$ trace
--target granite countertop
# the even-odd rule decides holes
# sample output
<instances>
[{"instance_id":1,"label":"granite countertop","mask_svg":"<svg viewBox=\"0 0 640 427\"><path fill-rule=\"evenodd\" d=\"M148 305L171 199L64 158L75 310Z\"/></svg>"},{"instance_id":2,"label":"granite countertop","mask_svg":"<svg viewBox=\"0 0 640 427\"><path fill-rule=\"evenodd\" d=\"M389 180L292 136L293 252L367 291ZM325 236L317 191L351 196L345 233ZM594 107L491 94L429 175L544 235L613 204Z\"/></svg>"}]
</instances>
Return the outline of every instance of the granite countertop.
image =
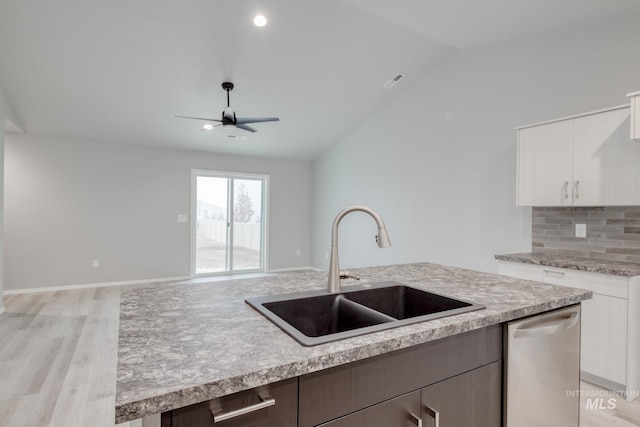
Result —
<instances>
[{"instance_id":1,"label":"granite countertop","mask_svg":"<svg viewBox=\"0 0 640 427\"><path fill-rule=\"evenodd\" d=\"M326 285L326 273L318 272L277 275L270 277L191 284L159 284L127 291L122 296L120 322L116 398L116 424L293 377L351 362L580 302L591 297L590 291L534 282L435 264L420 263L355 269L350 272L362 278L360 282L344 281L342 285L371 282L395 281L438 293L486 305L486 309L415 324L311 347L303 347L244 302L245 297L323 289Z\"/></svg>"},{"instance_id":2,"label":"granite countertop","mask_svg":"<svg viewBox=\"0 0 640 427\"><path fill-rule=\"evenodd\" d=\"M495 255L495 259L506 261L523 263L560 268L564 268L588 272L630 277L640 275L640 264L634 263L602 260L587 258L564 256L549 254L517 253L515 254L509 254Z\"/></svg>"}]
</instances>

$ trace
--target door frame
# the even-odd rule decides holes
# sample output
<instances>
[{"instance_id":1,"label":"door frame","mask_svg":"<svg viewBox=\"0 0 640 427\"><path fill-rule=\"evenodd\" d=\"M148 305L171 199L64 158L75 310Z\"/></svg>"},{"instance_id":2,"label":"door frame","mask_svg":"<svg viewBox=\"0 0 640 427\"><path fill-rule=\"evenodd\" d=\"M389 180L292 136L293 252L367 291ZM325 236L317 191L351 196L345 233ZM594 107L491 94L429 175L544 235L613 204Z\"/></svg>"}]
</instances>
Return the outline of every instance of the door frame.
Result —
<instances>
[{"instance_id":1,"label":"door frame","mask_svg":"<svg viewBox=\"0 0 640 427\"><path fill-rule=\"evenodd\" d=\"M269 223L269 175L215 170L191 169L191 187L190 238L190 275L192 278L199 277L216 276L236 274L247 274L259 272L267 272L269 263L268 249ZM234 270L231 258L231 270L218 272L206 273L196 273L196 226L197 222L195 216L197 212L197 176L206 176L219 178L236 179L249 179L262 180L263 184L262 193L261 234L261 267L256 269ZM232 206L235 201L233 191L231 191L231 205L228 209L232 211ZM233 247L233 226L227 232L231 231L230 236L231 246ZM231 254L233 254L233 249L231 249Z\"/></svg>"}]
</instances>

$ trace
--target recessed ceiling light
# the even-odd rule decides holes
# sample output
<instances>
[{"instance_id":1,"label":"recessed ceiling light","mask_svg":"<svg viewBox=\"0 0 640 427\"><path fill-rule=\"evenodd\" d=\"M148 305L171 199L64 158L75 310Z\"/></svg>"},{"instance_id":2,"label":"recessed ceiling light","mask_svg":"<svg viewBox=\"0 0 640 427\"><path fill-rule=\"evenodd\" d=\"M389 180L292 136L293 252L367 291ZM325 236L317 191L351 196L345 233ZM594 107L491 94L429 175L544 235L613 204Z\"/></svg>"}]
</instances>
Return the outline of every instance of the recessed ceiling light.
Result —
<instances>
[{"instance_id":1,"label":"recessed ceiling light","mask_svg":"<svg viewBox=\"0 0 640 427\"><path fill-rule=\"evenodd\" d=\"M253 21L256 26L261 27L265 26L267 24L267 20L265 16L261 15L256 15Z\"/></svg>"},{"instance_id":2,"label":"recessed ceiling light","mask_svg":"<svg viewBox=\"0 0 640 427\"><path fill-rule=\"evenodd\" d=\"M209 131L213 129L215 127L211 124L205 124L202 129L203 130Z\"/></svg>"}]
</instances>

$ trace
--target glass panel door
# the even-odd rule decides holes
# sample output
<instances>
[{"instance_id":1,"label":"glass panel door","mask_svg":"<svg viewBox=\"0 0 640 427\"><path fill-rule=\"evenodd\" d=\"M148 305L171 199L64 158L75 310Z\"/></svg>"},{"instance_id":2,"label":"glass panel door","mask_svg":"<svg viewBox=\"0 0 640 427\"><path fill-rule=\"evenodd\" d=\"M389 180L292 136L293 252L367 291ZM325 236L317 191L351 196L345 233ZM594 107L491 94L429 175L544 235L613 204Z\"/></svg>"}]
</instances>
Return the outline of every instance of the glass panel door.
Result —
<instances>
[{"instance_id":1,"label":"glass panel door","mask_svg":"<svg viewBox=\"0 0 640 427\"><path fill-rule=\"evenodd\" d=\"M262 227L262 204L263 184L262 180L246 179L233 179L233 191L234 195L233 212L233 240L232 263L233 270L253 270L262 268L262 260L261 253L263 232Z\"/></svg>"},{"instance_id":2,"label":"glass panel door","mask_svg":"<svg viewBox=\"0 0 640 427\"><path fill-rule=\"evenodd\" d=\"M227 178L204 176L197 176L196 181L196 214L195 223L196 229L195 274L206 274L227 271L229 266L227 249L229 240L228 225L228 213L229 183Z\"/></svg>"},{"instance_id":3,"label":"glass panel door","mask_svg":"<svg viewBox=\"0 0 640 427\"><path fill-rule=\"evenodd\" d=\"M223 175L212 172L194 171L194 224L193 275L207 275L242 271L245 272L264 271L265 201L266 177L238 175Z\"/></svg>"}]
</instances>

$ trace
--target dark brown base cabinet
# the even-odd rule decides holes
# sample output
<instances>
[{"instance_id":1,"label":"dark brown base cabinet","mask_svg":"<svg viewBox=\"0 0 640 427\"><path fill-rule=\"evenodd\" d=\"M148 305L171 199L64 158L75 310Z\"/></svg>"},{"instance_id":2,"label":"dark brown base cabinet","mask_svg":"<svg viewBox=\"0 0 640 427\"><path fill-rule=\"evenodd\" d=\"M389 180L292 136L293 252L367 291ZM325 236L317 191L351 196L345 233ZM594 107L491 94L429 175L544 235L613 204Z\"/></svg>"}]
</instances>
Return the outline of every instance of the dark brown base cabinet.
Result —
<instances>
[{"instance_id":1,"label":"dark brown base cabinet","mask_svg":"<svg viewBox=\"0 0 640 427\"><path fill-rule=\"evenodd\" d=\"M245 391L163 413L161 419L161 427L282 427L297 427L298 389L298 378L293 378L288 380L277 382L260 388ZM261 409L220 422L214 422L213 412L227 413L261 403L260 395L275 399L275 405Z\"/></svg>"},{"instance_id":2,"label":"dark brown base cabinet","mask_svg":"<svg viewBox=\"0 0 640 427\"><path fill-rule=\"evenodd\" d=\"M406 427L415 426L430 427L499 427L501 423L501 361L488 365L443 381L417 391L398 397L320 425L320 427Z\"/></svg>"},{"instance_id":3,"label":"dark brown base cabinet","mask_svg":"<svg viewBox=\"0 0 640 427\"><path fill-rule=\"evenodd\" d=\"M275 399L276 405L214 425L210 407L226 412L257 403L258 390L251 390L164 413L162 417L162 427L260 427L264 426L283 427L295 426L300 427L409 427L413 426L432 427L501 427L502 409L502 325L496 325L473 331L313 373L267 386L266 393Z\"/></svg>"},{"instance_id":4,"label":"dark brown base cabinet","mask_svg":"<svg viewBox=\"0 0 640 427\"><path fill-rule=\"evenodd\" d=\"M387 401L339 418L335 420L320 424L320 427L340 427L369 426L393 427L418 426L420 418L420 391L416 391Z\"/></svg>"},{"instance_id":5,"label":"dark brown base cabinet","mask_svg":"<svg viewBox=\"0 0 640 427\"><path fill-rule=\"evenodd\" d=\"M499 361L432 385L421 390L421 403L423 427L436 427L435 416L439 417L439 427L501 427L502 405L502 363Z\"/></svg>"}]
</instances>

